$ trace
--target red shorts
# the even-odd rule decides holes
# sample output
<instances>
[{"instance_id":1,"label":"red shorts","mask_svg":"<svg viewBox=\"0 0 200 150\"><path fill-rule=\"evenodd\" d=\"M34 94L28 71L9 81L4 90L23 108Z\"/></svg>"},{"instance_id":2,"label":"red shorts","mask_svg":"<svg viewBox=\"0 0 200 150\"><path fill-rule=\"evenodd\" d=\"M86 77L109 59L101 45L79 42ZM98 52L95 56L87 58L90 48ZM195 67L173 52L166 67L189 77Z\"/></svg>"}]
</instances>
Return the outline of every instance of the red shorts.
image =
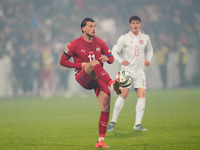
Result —
<instances>
[{"instance_id":1,"label":"red shorts","mask_svg":"<svg viewBox=\"0 0 200 150\"><path fill-rule=\"evenodd\" d=\"M84 88L89 90L94 89L96 96L98 96L101 89L102 90L106 93L106 94L110 96L110 90L107 84L99 79L95 80L91 78L88 74L85 73L84 69L83 69L75 75L76 81Z\"/></svg>"}]
</instances>

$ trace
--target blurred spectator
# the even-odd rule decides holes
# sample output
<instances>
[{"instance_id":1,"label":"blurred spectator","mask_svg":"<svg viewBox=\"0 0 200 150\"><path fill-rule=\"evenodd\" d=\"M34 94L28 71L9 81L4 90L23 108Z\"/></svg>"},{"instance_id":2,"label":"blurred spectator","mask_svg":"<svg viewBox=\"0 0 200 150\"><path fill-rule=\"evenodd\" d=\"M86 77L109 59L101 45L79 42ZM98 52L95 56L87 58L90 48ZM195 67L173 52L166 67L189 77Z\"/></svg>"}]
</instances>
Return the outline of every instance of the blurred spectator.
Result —
<instances>
[{"instance_id":1,"label":"blurred spectator","mask_svg":"<svg viewBox=\"0 0 200 150\"><path fill-rule=\"evenodd\" d=\"M59 70L58 74L59 72L59 80L58 85L59 83L59 89L58 89L60 93L64 93L67 94L68 90L67 92L68 88L69 78L68 79L69 74L69 70L61 66L61 68L60 66L58 70Z\"/></svg>"},{"instance_id":2,"label":"blurred spectator","mask_svg":"<svg viewBox=\"0 0 200 150\"><path fill-rule=\"evenodd\" d=\"M188 50L182 43L178 43L177 59L177 63L179 71L180 83L180 87L182 87L182 88L186 86L187 85L186 72L186 66L188 62Z\"/></svg>"},{"instance_id":3,"label":"blurred spectator","mask_svg":"<svg viewBox=\"0 0 200 150\"><path fill-rule=\"evenodd\" d=\"M32 60L32 67L33 71L32 69L33 77L33 95L37 96L40 95L40 91L41 83L39 79L40 79L40 71L42 68L42 56L40 51L39 50L38 44L37 46L34 42L34 44L30 45Z\"/></svg>"},{"instance_id":4,"label":"blurred spectator","mask_svg":"<svg viewBox=\"0 0 200 150\"><path fill-rule=\"evenodd\" d=\"M41 45L40 50L42 54L42 67L40 71L40 79L42 88L41 93L42 91L42 96L47 97L51 96L52 94L52 87L53 67L54 59L53 61L52 49L51 45L49 43L45 43L47 44L42 46Z\"/></svg>"},{"instance_id":5,"label":"blurred spectator","mask_svg":"<svg viewBox=\"0 0 200 150\"><path fill-rule=\"evenodd\" d=\"M19 48L19 53L17 53L17 63L16 61L17 69L16 67L18 74L18 78L20 83L20 87L22 91L21 92L27 96L31 96L32 95L33 87L33 75L32 60L31 56L33 56L29 54L30 52L26 46L22 45L20 45Z\"/></svg>"},{"instance_id":6,"label":"blurred spectator","mask_svg":"<svg viewBox=\"0 0 200 150\"><path fill-rule=\"evenodd\" d=\"M167 74L168 74L167 70L168 54L168 48L166 46L162 45L160 45L156 52L157 63L159 67L161 77L162 83L163 90L164 89L168 88L167 87Z\"/></svg>"},{"instance_id":7,"label":"blurred spectator","mask_svg":"<svg viewBox=\"0 0 200 150\"><path fill-rule=\"evenodd\" d=\"M57 74L58 78L58 82L56 84L56 89L57 91L55 92L63 93L68 94L68 89L69 77L70 69L67 68L60 65L58 66L56 66L55 71L54 70L56 76ZM66 45L62 43L55 43L54 50L55 48L54 52L54 56L55 62L60 63L60 58L63 53L65 49Z\"/></svg>"},{"instance_id":8,"label":"blurred spectator","mask_svg":"<svg viewBox=\"0 0 200 150\"><path fill-rule=\"evenodd\" d=\"M12 63L11 58L8 53L6 49L5 45L0 43L0 69L1 67L0 76L0 97L8 97L12 96L12 88L11 84L12 78L11 79Z\"/></svg>"}]
</instances>

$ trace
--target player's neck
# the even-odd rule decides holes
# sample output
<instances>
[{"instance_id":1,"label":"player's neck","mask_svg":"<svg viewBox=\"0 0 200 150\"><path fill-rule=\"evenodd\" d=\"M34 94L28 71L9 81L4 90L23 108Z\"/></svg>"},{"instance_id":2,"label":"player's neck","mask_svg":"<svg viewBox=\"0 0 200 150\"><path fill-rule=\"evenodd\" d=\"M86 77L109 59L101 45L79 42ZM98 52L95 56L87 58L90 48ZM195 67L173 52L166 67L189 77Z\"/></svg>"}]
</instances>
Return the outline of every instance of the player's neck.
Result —
<instances>
[{"instance_id":1,"label":"player's neck","mask_svg":"<svg viewBox=\"0 0 200 150\"><path fill-rule=\"evenodd\" d=\"M93 38L94 37L90 36L84 34L83 36L84 40L88 42L92 42Z\"/></svg>"},{"instance_id":2,"label":"player's neck","mask_svg":"<svg viewBox=\"0 0 200 150\"><path fill-rule=\"evenodd\" d=\"M139 31L134 31L136 32L131 31L133 35L138 36L139 35Z\"/></svg>"}]
</instances>

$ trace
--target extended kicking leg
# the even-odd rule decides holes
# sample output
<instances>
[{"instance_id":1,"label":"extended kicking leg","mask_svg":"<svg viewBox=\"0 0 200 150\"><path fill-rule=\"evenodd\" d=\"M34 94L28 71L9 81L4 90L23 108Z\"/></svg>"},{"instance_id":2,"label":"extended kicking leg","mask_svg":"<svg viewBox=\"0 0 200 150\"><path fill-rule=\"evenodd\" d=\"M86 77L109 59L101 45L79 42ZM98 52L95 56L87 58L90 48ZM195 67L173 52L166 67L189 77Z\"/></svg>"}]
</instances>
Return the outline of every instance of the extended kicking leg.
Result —
<instances>
[{"instance_id":1,"label":"extended kicking leg","mask_svg":"<svg viewBox=\"0 0 200 150\"><path fill-rule=\"evenodd\" d=\"M99 63L97 60L94 60L92 61L85 66L85 72L89 75L95 79L95 77L98 78L103 81L108 85L112 87L113 87L113 88L117 95L121 94L120 84L119 83L117 79L113 80L111 79L109 75L103 68Z\"/></svg>"}]
</instances>

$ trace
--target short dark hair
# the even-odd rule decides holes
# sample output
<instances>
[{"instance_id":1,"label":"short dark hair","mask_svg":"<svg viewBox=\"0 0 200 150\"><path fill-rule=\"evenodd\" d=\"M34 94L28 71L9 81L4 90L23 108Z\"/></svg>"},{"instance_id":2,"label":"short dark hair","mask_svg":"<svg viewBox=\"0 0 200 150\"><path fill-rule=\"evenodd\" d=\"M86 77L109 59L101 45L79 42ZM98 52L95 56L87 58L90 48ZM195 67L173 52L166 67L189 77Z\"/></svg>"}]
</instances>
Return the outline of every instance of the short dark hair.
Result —
<instances>
[{"instance_id":1,"label":"short dark hair","mask_svg":"<svg viewBox=\"0 0 200 150\"><path fill-rule=\"evenodd\" d=\"M91 18L84 18L81 23L81 30L83 33L82 27L86 26L86 23L89 22L96 22Z\"/></svg>"},{"instance_id":2,"label":"short dark hair","mask_svg":"<svg viewBox=\"0 0 200 150\"><path fill-rule=\"evenodd\" d=\"M134 20L139 20L137 21L141 22L141 18L138 16L131 16L129 19L129 23L130 23Z\"/></svg>"}]
</instances>

